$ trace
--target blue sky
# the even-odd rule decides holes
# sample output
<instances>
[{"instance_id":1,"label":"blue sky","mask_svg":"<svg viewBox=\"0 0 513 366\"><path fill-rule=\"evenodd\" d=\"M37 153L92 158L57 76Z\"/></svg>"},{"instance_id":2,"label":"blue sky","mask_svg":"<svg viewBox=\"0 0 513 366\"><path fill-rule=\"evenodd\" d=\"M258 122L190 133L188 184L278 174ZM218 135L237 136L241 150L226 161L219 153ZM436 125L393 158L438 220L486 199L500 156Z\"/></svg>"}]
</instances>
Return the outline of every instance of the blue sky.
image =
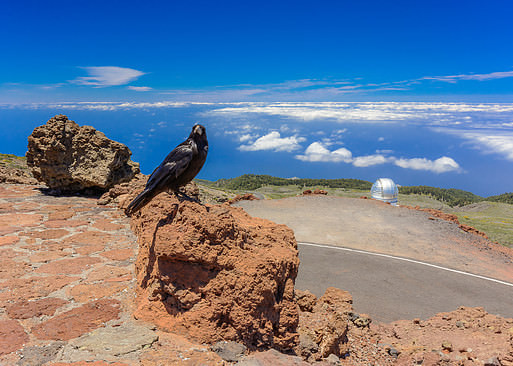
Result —
<instances>
[{"instance_id":1,"label":"blue sky","mask_svg":"<svg viewBox=\"0 0 513 366\"><path fill-rule=\"evenodd\" d=\"M347 177L371 180L388 175L405 185L424 184L465 189L484 195L513 191L513 31L513 4L509 1L338 1L260 1L256 2L226 1L153 2L127 1L6 1L0 14L0 123L8 128L0 139L0 152L24 154L27 134L54 115L62 112L80 124L93 125L111 137L127 144L146 174L186 135L194 122L205 123L212 146L208 162L200 176L213 179L249 173L328 178Z\"/></svg>"}]
</instances>

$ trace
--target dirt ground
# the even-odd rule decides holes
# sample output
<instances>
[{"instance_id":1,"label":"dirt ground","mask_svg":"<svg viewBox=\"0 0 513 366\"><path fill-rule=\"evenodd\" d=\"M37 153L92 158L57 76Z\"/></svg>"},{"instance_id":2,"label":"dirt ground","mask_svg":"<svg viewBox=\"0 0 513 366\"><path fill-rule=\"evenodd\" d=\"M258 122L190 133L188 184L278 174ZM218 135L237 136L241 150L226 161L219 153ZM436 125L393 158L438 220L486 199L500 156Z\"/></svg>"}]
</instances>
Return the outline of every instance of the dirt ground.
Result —
<instances>
[{"instance_id":1,"label":"dirt ground","mask_svg":"<svg viewBox=\"0 0 513 366\"><path fill-rule=\"evenodd\" d=\"M275 200L241 201L235 205L243 208L251 215L264 218L287 225L293 229L298 241L333 245L409 258L489 277L513 283L513 250L472 234L464 232L454 223L434 218L430 214L402 207L395 207L372 200L323 196L305 196Z\"/></svg>"}]
</instances>

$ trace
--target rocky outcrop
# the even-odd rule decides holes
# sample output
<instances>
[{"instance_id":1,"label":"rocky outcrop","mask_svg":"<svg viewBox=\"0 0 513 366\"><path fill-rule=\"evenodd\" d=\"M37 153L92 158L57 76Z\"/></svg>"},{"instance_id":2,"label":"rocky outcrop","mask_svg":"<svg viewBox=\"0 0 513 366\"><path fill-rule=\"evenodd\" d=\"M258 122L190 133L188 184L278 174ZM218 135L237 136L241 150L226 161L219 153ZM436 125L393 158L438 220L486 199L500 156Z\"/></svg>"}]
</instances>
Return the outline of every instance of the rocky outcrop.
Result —
<instances>
[{"instance_id":1,"label":"rocky outcrop","mask_svg":"<svg viewBox=\"0 0 513 366\"><path fill-rule=\"evenodd\" d=\"M309 189L303 191L302 195L328 195L328 192L324 190L320 189L316 189L313 191Z\"/></svg>"},{"instance_id":2,"label":"rocky outcrop","mask_svg":"<svg viewBox=\"0 0 513 366\"><path fill-rule=\"evenodd\" d=\"M329 287L321 298L317 299L311 295L299 292L298 303L301 304L300 325L298 329L300 342L297 353L309 361L317 361L328 357L331 353L338 357L345 356L348 352L349 346L347 340L347 335L349 323L349 315L352 310L352 297L348 292L335 288Z\"/></svg>"},{"instance_id":3,"label":"rocky outcrop","mask_svg":"<svg viewBox=\"0 0 513 366\"><path fill-rule=\"evenodd\" d=\"M38 181L43 182L51 189L61 193L78 192L88 189L104 191L119 183L129 181L139 172L139 165L130 160L131 152L128 147L118 142L110 140L102 133L89 126L80 126L63 115L57 115L49 120L45 125L35 128L28 140L27 162L34 176Z\"/></svg>"},{"instance_id":4,"label":"rocky outcrop","mask_svg":"<svg viewBox=\"0 0 513 366\"><path fill-rule=\"evenodd\" d=\"M143 174L137 174L131 181L119 184L110 189L99 198L97 202L98 205L106 205L111 203L118 204L134 197L129 195L135 191L142 191L147 183L148 176ZM198 186L193 182L190 182L185 186L180 188L180 192L184 193L190 197L199 201L200 198Z\"/></svg>"},{"instance_id":5,"label":"rocky outcrop","mask_svg":"<svg viewBox=\"0 0 513 366\"><path fill-rule=\"evenodd\" d=\"M33 185L39 183L32 175L28 170L26 170L15 168L11 168L0 166L0 183L23 184L28 184Z\"/></svg>"},{"instance_id":6,"label":"rocky outcrop","mask_svg":"<svg viewBox=\"0 0 513 366\"><path fill-rule=\"evenodd\" d=\"M27 165L26 158L17 156L12 154L0 154L0 183L29 184L33 185L38 183L36 179L32 175Z\"/></svg>"},{"instance_id":7,"label":"rocky outcrop","mask_svg":"<svg viewBox=\"0 0 513 366\"><path fill-rule=\"evenodd\" d=\"M379 324L374 331L381 344L395 350L397 357L397 364L404 365L420 364L429 365L513 365L513 319L502 318L488 313L482 308L461 307L455 311L438 314L427 320L403 320L388 324Z\"/></svg>"},{"instance_id":8,"label":"rocky outcrop","mask_svg":"<svg viewBox=\"0 0 513 366\"><path fill-rule=\"evenodd\" d=\"M138 237L139 251L136 263L137 283L136 318L155 323L159 328L188 335L192 340L211 344L219 340L240 342L251 350L273 347L280 350L291 350L297 343L298 308L294 300L294 285L299 263L297 245L292 231L284 225L278 225L266 220L250 217L241 209L227 205L205 206L195 202L179 201L177 197L161 193L132 217L131 226ZM122 209L138 192L134 192L121 203Z\"/></svg>"},{"instance_id":9,"label":"rocky outcrop","mask_svg":"<svg viewBox=\"0 0 513 366\"><path fill-rule=\"evenodd\" d=\"M430 219L436 218L447 221L457 224L462 231L468 232L475 235L480 236L486 239L490 239L486 234L471 226L460 223L457 216L453 214L449 214L439 210L427 208L421 208L418 206L413 207L409 206L401 206L406 208L426 212L432 215Z\"/></svg>"},{"instance_id":10,"label":"rocky outcrop","mask_svg":"<svg viewBox=\"0 0 513 366\"><path fill-rule=\"evenodd\" d=\"M239 195L239 194L237 195L233 198L228 201L229 204L232 204L240 201L247 200L251 201L256 200L260 200L256 196L250 193L244 193L246 194Z\"/></svg>"}]
</instances>

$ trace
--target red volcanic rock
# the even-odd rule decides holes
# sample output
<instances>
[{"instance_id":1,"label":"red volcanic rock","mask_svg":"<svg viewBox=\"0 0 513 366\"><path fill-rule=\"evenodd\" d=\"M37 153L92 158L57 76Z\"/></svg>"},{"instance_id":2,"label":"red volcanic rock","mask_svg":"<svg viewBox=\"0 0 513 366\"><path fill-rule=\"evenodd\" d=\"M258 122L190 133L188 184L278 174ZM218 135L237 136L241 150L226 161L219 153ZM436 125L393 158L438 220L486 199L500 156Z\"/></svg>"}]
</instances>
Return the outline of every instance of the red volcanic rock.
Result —
<instances>
[{"instance_id":1,"label":"red volcanic rock","mask_svg":"<svg viewBox=\"0 0 513 366\"><path fill-rule=\"evenodd\" d=\"M313 194L320 195L328 195L328 192L324 190L320 189L317 189L313 191Z\"/></svg>"},{"instance_id":2,"label":"red volcanic rock","mask_svg":"<svg viewBox=\"0 0 513 366\"><path fill-rule=\"evenodd\" d=\"M13 320L0 320L0 356L8 354L22 348L23 344L29 340L28 336L25 332L23 328L17 321Z\"/></svg>"},{"instance_id":3,"label":"red volcanic rock","mask_svg":"<svg viewBox=\"0 0 513 366\"><path fill-rule=\"evenodd\" d=\"M61 299L55 298L45 298L40 300L32 301L23 301L8 305L6 309L9 316L14 319L26 319L34 317L39 317L43 315L53 315L58 308L69 302Z\"/></svg>"},{"instance_id":4,"label":"red volcanic rock","mask_svg":"<svg viewBox=\"0 0 513 366\"><path fill-rule=\"evenodd\" d=\"M116 300L109 300L105 299L89 303L59 315L32 328L32 334L39 339L52 340L69 340L78 337L95 329L104 326L104 323L110 320L117 319L120 311L120 303Z\"/></svg>"},{"instance_id":5,"label":"red volcanic rock","mask_svg":"<svg viewBox=\"0 0 513 366\"><path fill-rule=\"evenodd\" d=\"M0 246L5 245L11 245L17 243L19 240L20 239L16 236L2 236L4 237L0 237Z\"/></svg>"},{"instance_id":6,"label":"red volcanic rock","mask_svg":"<svg viewBox=\"0 0 513 366\"><path fill-rule=\"evenodd\" d=\"M484 232L482 232L471 226L463 224L460 224L459 227L462 230L466 232L472 233L472 234L480 236L486 239L490 239L489 238Z\"/></svg>"},{"instance_id":7,"label":"red volcanic rock","mask_svg":"<svg viewBox=\"0 0 513 366\"><path fill-rule=\"evenodd\" d=\"M11 226L20 227L25 227L38 226L41 222L43 220L43 216L39 214L24 214L12 213L8 214L0 215L0 227L6 227Z\"/></svg>"},{"instance_id":8,"label":"red volcanic rock","mask_svg":"<svg viewBox=\"0 0 513 366\"><path fill-rule=\"evenodd\" d=\"M260 200L256 196L250 193L248 193L241 195L237 195L233 198L228 201L229 204L231 204L244 200L251 200L249 201L256 200Z\"/></svg>"},{"instance_id":9,"label":"red volcanic rock","mask_svg":"<svg viewBox=\"0 0 513 366\"><path fill-rule=\"evenodd\" d=\"M315 300L310 293L301 292L298 298L302 304L302 310L310 310L300 312L300 321L298 330L300 335L299 337L300 343L296 352L309 361L318 361L333 354L339 357L345 355L349 349L349 345L347 341L347 337L349 322L349 314L352 310L352 296L347 292L333 287L329 287L321 298Z\"/></svg>"},{"instance_id":10,"label":"red volcanic rock","mask_svg":"<svg viewBox=\"0 0 513 366\"><path fill-rule=\"evenodd\" d=\"M56 276L21 278L11 278L6 281L0 283L0 303L30 299L47 296L51 293L77 280L77 277L58 275L60 276Z\"/></svg>"},{"instance_id":11,"label":"red volcanic rock","mask_svg":"<svg viewBox=\"0 0 513 366\"><path fill-rule=\"evenodd\" d=\"M35 231L28 233L22 233L21 235L30 237L31 238L39 238L45 240L53 239L57 239L69 234L70 233L68 230L62 229L51 229L47 230L39 231Z\"/></svg>"},{"instance_id":12,"label":"red volcanic rock","mask_svg":"<svg viewBox=\"0 0 513 366\"><path fill-rule=\"evenodd\" d=\"M440 313L427 320L402 320L389 324L381 324L375 328L379 343L390 345L398 351L397 365L421 364L426 365L484 365L513 365L513 319L503 318L488 313L482 308L461 307L454 311L446 313ZM477 362L459 363L463 360L474 360ZM494 358L498 360L494 363L487 361Z\"/></svg>"},{"instance_id":13,"label":"red volcanic rock","mask_svg":"<svg viewBox=\"0 0 513 366\"><path fill-rule=\"evenodd\" d=\"M327 195L328 193L327 191L320 189L316 189L313 191L309 189L306 190L302 192L303 195Z\"/></svg>"},{"instance_id":14,"label":"red volcanic rock","mask_svg":"<svg viewBox=\"0 0 513 366\"><path fill-rule=\"evenodd\" d=\"M97 202L98 205L105 205L111 203L118 203L126 206L131 202L123 202L130 197L130 200L134 198L133 192L141 192L144 188L148 180L149 176L141 174L137 174L133 179L127 182L116 185L100 197ZM194 182L190 182L185 186L180 188L180 192L184 193L190 197L199 201L199 189Z\"/></svg>"},{"instance_id":15,"label":"red volcanic rock","mask_svg":"<svg viewBox=\"0 0 513 366\"><path fill-rule=\"evenodd\" d=\"M478 230L471 226L460 223L457 216L453 214L449 214L439 210L426 208L421 208L418 206L413 207L409 206L402 206L407 208L430 213L433 217L441 219L446 221L453 222L457 224L461 230L480 236L486 239L489 239L485 233Z\"/></svg>"},{"instance_id":16,"label":"red volcanic rock","mask_svg":"<svg viewBox=\"0 0 513 366\"><path fill-rule=\"evenodd\" d=\"M69 363L65 362L61 362L46 364L49 366L130 366L130 364L121 362L114 362L114 363L103 361L79 361L77 362L73 362Z\"/></svg>"},{"instance_id":17,"label":"red volcanic rock","mask_svg":"<svg viewBox=\"0 0 513 366\"><path fill-rule=\"evenodd\" d=\"M74 258L58 260L48 263L44 264L35 271L37 273L64 274L80 274L84 270L92 265L101 261L99 258L91 257L77 257L79 258Z\"/></svg>"},{"instance_id":18,"label":"red volcanic rock","mask_svg":"<svg viewBox=\"0 0 513 366\"><path fill-rule=\"evenodd\" d=\"M136 264L137 282L137 303L136 318L152 322L164 329L185 334L198 342L213 343L220 340L231 340L244 343L249 349L272 347L283 350L293 349L297 341L298 308L294 300L294 285L299 263L297 245L292 231L284 225L278 225L266 220L250 217L241 209L225 205L207 206L187 201L180 202L177 198L166 194L160 194L132 217L131 225L139 240L139 253Z\"/></svg>"}]
</instances>

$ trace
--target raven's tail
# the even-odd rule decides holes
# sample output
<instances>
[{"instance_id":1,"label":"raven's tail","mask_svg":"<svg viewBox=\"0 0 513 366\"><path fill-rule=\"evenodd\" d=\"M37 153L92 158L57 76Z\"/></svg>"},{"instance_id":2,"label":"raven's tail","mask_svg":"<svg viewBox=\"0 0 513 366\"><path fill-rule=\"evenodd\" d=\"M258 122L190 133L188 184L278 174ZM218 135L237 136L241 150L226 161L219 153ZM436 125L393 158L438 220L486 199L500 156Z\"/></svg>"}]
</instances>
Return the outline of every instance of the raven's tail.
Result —
<instances>
[{"instance_id":1,"label":"raven's tail","mask_svg":"<svg viewBox=\"0 0 513 366\"><path fill-rule=\"evenodd\" d=\"M129 204L125 210L125 215L130 216L149 202L153 196L153 195L150 190L145 189Z\"/></svg>"}]
</instances>

